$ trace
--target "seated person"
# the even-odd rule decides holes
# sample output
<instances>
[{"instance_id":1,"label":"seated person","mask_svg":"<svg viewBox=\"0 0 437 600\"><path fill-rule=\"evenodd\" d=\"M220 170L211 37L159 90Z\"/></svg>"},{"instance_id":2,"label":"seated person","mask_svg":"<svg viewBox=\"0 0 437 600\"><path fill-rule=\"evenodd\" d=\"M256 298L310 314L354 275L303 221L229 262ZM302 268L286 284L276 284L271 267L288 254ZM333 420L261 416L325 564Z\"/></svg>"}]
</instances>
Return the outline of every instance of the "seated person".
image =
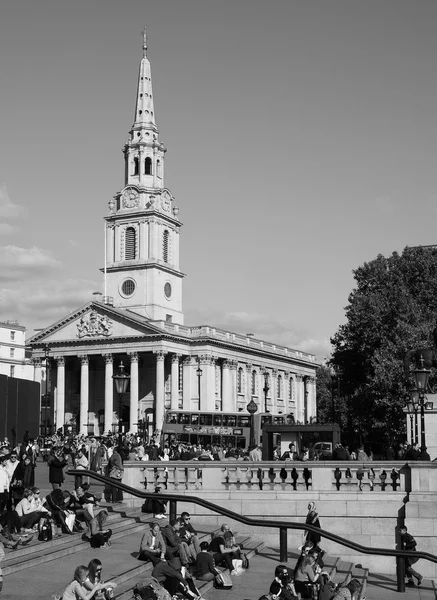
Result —
<instances>
[{"instance_id":1,"label":"seated person","mask_svg":"<svg viewBox=\"0 0 437 600\"><path fill-rule=\"evenodd\" d=\"M353 600L354 597L357 597L357 593L361 587L361 583L356 579L352 579L349 583L345 585L340 584L337 588L336 592L332 600Z\"/></svg>"},{"instance_id":2,"label":"seated person","mask_svg":"<svg viewBox=\"0 0 437 600\"><path fill-rule=\"evenodd\" d=\"M179 533L181 526L181 520L178 518L171 521L172 522L162 530L162 533L166 547L166 557L170 562L174 557L178 557L180 559L182 566L187 566L192 559L192 556L189 547L186 542L181 539Z\"/></svg>"},{"instance_id":3,"label":"seated person","mask_svg":"<svg viewBox=\"0 0 437 600\"><path fill-rule=\"evenodd\" d=\"M16 511L20 519L21 527L24 528L33 528L39 521L43 517L43 513L36 510L34 505L32 501L34 495L31 489L25 487L23 495L23 499L19 502L16 507Z\"/></svg>"},{"instance_id":4,"label":"seated person","mask_svg":"<svg viewBox=\"0 0 437 600\"><path fill-rule=\"evenodd\" d=\"M198 537L197 532L194 528L191 523L191 518L189 512L183 512L181 515L181 522L180 537L190 546L190 550L192 555L195 560L197 555L200 551L200 546Z\"/></svg>"},{"instance_id":5,"label":"seated person","mask_svg":"<svg viewBox=\"0 0 437 600\"><path fill-rule=\"evenodd\" d=\"M155 565L161 560L165 558L166 550L166 546L158 524L154 522L152 522L148 531L145 532L141 540L140 546L140 550L138 558L139 560L150 561Z\"/></svg>"},{"instance_id":6,"label":"seated person","mask_svg":"<svg viewBox=\"0 0 437 600\"><path fill-rule=\"evenodd\" d=\"M209 581L213 580L220 571L216 569L214 564L214 560L212 556L208 551L209 543L205 541L200 543L200 552L198 553L196 562L194 568L193 572L196 579L203 581Z\"/></svg>"},{"instance_id":7,"label":"seated person","mask_svg":"<svg viewBox=\"0 0 437 600\"><path fill-rule=\"evenodd\" d=\"M95 498L92 494L87 494L82 486L78 486L75 490L73 495L75 499L82 508L87 510L93 519L96 515L94 513L94 507L98 506L97 500Z\"/></svg>"},{"instance_id":8,"label":"seated person","mask_svg":"<svg viewBox=\"0 0 437 600\"><path fill-rule=\"evenodd\" d=\"M66 524L65 517L66 504L62 490L57 488L52 490L45 498L45 505L51 512L56 524L61 527L62 532L65 534L73 534Z\"/></svg>"},{"instance_id":9,"label":"seated person","mask_svg":"<svg viewBox=\"0 0 437 600\"><path fill-rule=\"evenodd\" d=\"M227 531L230 531L228 525L222 525L220 533L213 538L209 546L209 550L212 554L216 565L220 565L222 564L228 568L231 573L235 575L236 573L233 569L232 559L237 557L233 556L239 549L238 545L226 548L226 544L224 536ZM232 537L232 532L230 532Z\"/></svg>"},{"instance_id":10,"label":"seated person","mask_svg":"<svg viewBox=\"0 0 437 600\"><path fill-rule=\"evenodd\" d=\"M96 593L105 588L105 584L98 583L93 586L91 590L85 589L85 581L87 580L89 573L88 567L81 565L75 569L73 581L67 586L62 595L62 600L90 600L95 597Z\"/></svg>"},{"instance_id":11,"label":"seated person","mask_svg":"<svg viewBox=\"0 0 437 600\"><path fill-rule=\"evenodd\" d=\"M292 574L286 565L278 565L275 569L275 577L270 587L269 594L270 597L275 598L279 597L284 600L295 600L297 596L293 581Z\"/></svg>"},{"instance_id":12,"label":"seated person","mask_svg":"<svg viewBox=\"0 0 437 600\"><path fill-rule=\"evenodd\" d=\"M320 573L320 568L317 568L315 560L311 554L303 558L299 566L296 570L294 576L295 588L297 593L300 593L302 598L312 597L311 586L318 580Z\"/></svg>"},{"instance_id":13,"label":"seated person","mask_svg":"<svg viewBox=\"0 0 437 600\"><path fill-rule=\"evenodd\" d=\"M155 518L160 519L164 519L166 510L167 500L161 500L157 498L147 498L144 503L142 507L142 512L149 513L153 513ZM158 495L162 489L158 485L155 489L154 493Z\"/></svg>"},{"instance_id":14,"label":"seated person","mask_svg":"<svg viewBox=\"0 0 437 600\"><path fill-rule=\"evenodd\" d=\"M33 487L32 490L33 495L32 502L33 505L36 511L43 513L44 513L44 516L51 516L51 512L45 505L44 507L45 502L45 498L41 498L41 494L39 488L37 487Z\"/></svg>"},{"instance_id":15,"label":"seated person","mask_svg":"<svg viewBox=\"0 0 437 600\"><path fill-rule=\"evenodd\" d=\"M172 597L179 592L183 594L187 599L194 600L196 599L201 600L198 596L191 591L186 581L180 572L175 569L164 560L160 560L154 567L152 574L163 587L170 593Z\"/></svg>"},{"instance_id":16,"label":"seated person","mask_svg":"<svg viewBox=\"0 0 437 600\"><path fill-rule=\"evenodd\" d=\"M102 573L102 562L98 559L92 559L88 565L88 575L83 585L86 590L91 591L98 584L103 584ZM99 590L94 596L94 600L104 600L106 596L104 590ZM114 582L107 582L104 586L113 588L118 585Z\"/></svg>"},{"instance_id":17,"label":"seated person","mask_svg":"<svg viewBox=\"0 0 437 600\"><path fill-rule=\"evenodd\" d=\"M64 498L64 510L70 510L74 512L77 520L84 522L88 525L93 518L87 509L83 507L75 496L66 490L62 491Z\"/></svg>"}]
</instances>

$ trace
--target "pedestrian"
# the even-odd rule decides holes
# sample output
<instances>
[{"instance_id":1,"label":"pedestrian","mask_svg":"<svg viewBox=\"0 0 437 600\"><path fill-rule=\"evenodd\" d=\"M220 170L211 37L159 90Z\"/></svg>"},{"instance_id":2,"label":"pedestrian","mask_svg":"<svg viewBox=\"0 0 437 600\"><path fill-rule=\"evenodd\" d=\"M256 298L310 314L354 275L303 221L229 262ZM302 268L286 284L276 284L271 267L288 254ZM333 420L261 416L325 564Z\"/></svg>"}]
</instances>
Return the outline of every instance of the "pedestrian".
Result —
<instances>
[{"instance_id":1,"label":"pedestrian","mask_svg":"<svg viewBox=\"0 0 437 600\"><path fill-rule=\"evenodd\" d=\"M413 578L414 576L417 580L417 585L420 586L423 580L423 576L419 573L413 569L412 565L416 563L419 559L412 556L404 558L405 569L405 573L408 579L407 586L411 587L415 586ZM401 526L399 531L401 536L401 550L416 551L417 542L411 534L409 534L406 526Z\"/></svg>"},{"instance_id":2,"label":"pedestrian","mask_svg":"<svg viewBox=\"0 0 437 600\"><path fill-rule=\"evenodd\" d=\"M123 475L124 470L120 447L115 447L112 454L109 459L107 467L109 477L115 481L121 482ZM121 489L114 485L111 485L111 496L109 502L116 503L123 501L123 493Z\"/></svg>"},{"instance_id":3,"label":"pedestrian","mask_svg":"<svg viewBox=\"0 0 437 600\"><path fill-rule=\"evenodd\" d=\"M310 502L308 505L308 512L306 518L305 525L311 525L320 529L321 527L318 514L316 510L316 506L314 502ZM307 531L306 542L312 542L315 548L320 550L319 546L321 539L320 533L313 532L311 531Z\"/></svg>"},{"instance_id":4,"label":"pedestrian","mask_svg":"<svg viewBox=\"0 0 437 600\"><path fill-rule=\"evenodd\" d=\"M52 448L49 455L47 462L49 467L49 481L52 485L52 489L60 489L64 480L64 473L63 469L67 464L64 454L61 448Z\"/></svg>"}]
</instances>

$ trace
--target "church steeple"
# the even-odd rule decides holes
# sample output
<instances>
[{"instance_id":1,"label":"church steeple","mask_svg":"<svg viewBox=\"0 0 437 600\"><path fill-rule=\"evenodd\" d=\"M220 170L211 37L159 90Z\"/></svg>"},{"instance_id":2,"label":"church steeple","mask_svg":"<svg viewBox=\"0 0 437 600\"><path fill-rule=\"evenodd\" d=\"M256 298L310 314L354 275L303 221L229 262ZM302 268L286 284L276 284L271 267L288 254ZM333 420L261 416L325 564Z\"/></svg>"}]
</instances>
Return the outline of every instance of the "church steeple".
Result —
<instances>
[{"instance_id":1,"label":"church steeple","mask_svg":"<svg viewBox=\"0 0 437 600\"><path fill-rule=\"evenodd\" d=\"M182 301L182 273L179 268L179 236L181 224L178 217L179 210L174 204L174 199L169 190L164 187L164 160L166 149L159 139L159 132L156 126L150 64L147 54L147 36L144 28L143 37L143 54L139 70L135 108L134 122L123 150L125 161L125 186L109 203L109 214L105 219L107 223L106 252L106 295L113 297L115 306L128 308L154 320L166 319L183 324Z\"/></svg>"}]
</instances>

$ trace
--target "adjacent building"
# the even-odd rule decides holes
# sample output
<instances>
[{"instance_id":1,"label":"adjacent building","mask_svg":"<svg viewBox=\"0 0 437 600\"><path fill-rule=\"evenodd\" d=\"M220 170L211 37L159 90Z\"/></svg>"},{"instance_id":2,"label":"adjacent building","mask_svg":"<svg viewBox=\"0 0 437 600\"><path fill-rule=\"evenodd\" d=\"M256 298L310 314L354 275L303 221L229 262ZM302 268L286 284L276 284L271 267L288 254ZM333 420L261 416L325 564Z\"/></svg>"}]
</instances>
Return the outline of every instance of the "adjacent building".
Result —
<instances>
[{"instance_id":1,"label":"adjacent building","mask_svg":"<svg viewBox=\"0 0 437 600\"><path fill-rule=\"evenodd\" d=\"M253 399L262 411L267 408L272 415L293 414L296 421L307 423L316 416L315 372L318 365L313 355L260 340L249 334L242 335L208 326L185 326L183 310L183 274L180 268L179 244L182 226L172 193L165 186L165 148L160 140L156 123L150 64L147 54L147 41L145 33L136 92L134 122L124 149L124 186L109 202L106 216L105 263L103 267L103 293L100 301L93 300L38 333L29 340L32 351L35 381L41 381L42 366L47 359L50 369L50 404L54 426L58 428L70 423L84 433L97 434L113 430L121 416L125 430L136 431L140 423L145 423L148 431L161 431L167 409L175 409L247 413L247 404ZM113 377L121 362L130 373L130 391L121 398L115 396Z\"/></svg>"}]
</instances>

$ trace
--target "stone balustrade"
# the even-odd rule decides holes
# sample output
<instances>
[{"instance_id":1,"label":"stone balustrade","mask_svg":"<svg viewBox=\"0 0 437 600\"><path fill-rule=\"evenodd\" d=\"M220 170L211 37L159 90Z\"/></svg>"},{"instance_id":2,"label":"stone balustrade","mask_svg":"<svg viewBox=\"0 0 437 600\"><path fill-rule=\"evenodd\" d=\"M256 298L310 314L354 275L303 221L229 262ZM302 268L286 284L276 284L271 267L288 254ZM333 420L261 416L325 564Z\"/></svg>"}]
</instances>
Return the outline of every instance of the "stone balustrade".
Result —
<instances>
[{"instance_id":1,"label":"stone balustrade","mask_svg":"<svg viewBox=\"0 0 437 600\"><path fill-rule=\"evenodd\" d=\"M269 462L188 462L137 462L125 463L124 483L138 489L153 491L157 485L169 491L193 493L197 490L210 491L287 491L291 492L309 490L316 492L340 491L344 493L353 492L395 492L404 493L411 488L411 476L410 469L405 469L403 463L374 462L365 464L354 462L341 463L333 462L311 462L306 463L281 461Z\"/></svg>"}]
</instances>

